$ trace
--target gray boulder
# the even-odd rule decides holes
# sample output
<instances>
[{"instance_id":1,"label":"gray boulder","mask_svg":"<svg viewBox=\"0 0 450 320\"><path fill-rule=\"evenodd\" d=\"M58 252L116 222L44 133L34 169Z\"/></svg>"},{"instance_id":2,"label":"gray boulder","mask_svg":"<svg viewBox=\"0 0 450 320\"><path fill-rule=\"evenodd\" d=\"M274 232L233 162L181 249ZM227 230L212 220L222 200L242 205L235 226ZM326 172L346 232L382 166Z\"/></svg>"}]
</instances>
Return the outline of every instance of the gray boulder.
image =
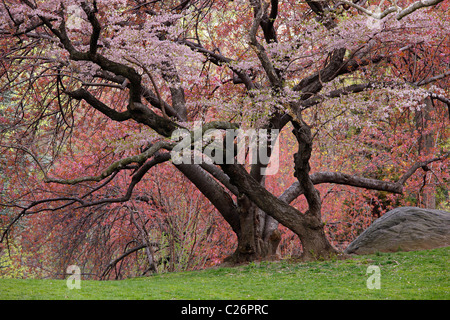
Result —
<instances>
[{"instance_id":1,"label":"gray boulder","mask_svg":"<svg viewBox=\"0 0 450 320\"><path fill-rule=\"evenodd\" d=\"M441 247L450 246L450 212L412 207L399 207L388 212L376 220L347 247L344 252L348 254L371 254L377 252L409 251L431 249Z\"/></svg>"}]
</instances>

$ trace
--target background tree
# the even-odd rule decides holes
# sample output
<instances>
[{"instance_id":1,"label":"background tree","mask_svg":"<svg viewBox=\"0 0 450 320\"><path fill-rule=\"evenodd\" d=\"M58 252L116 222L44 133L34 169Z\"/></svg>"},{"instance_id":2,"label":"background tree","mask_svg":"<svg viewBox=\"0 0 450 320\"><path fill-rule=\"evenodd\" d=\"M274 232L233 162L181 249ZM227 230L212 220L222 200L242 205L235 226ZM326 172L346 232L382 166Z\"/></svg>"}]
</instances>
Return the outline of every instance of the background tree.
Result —
<instances>
[{"instance_id":1,"label":"background tree","mask_svg":"<svg viewBox=\"0 0 450 320\"><path fill-rule=\"evenodd\" d=\"M203 121L203 129L212 128L223 130L231 128L278 129L291 145L283 149L284 161L295 178L291 185L279 181L289 170L274 177L261 175L262 162L247 166L236 164L179 164L173 165L217 210L236 236L238 245L230 258L234 263L276 256L281 238L279 222L299 237L303 258L329 257L337 252L326 235L335 222L324 228L323 212L328 200L333 206L348 205L356 211L352 223L361 219L363 201L380 214L398 199L390 195L418 189L423 199L425 186L430 186L448 196L448 117L449 35L448 4L438 0L382 2L374 9L365 1L229 1L194 1L4 1L1 6L2 90L1 133L3 189L2 194L2 243L16 229L29 227L33 218L62 216L68 221L83 221L83 232L92 241L89 227L105 226L110 236L118 216L113 213L125 210L135 239L141 239L133 249L146 251L148 268L156 270L155 255L148 227L157 216L141 213L151 209L136 208L135 202L149 203L146 188L152 188L150 170L171 161L172 135L179 128L193 129L193 120ZM349 201L340 186L380 192L377 196L363 191ZM426 172L422 185L406 183L417 180L418 170ZM69 223L60 233L75 232L76 228ZM90 221L68 219L82 215L95 218ZM162 189L161 199L170 199L171 191ZM161 204L150 202L151 208L161 214ZM161 171L167 181L174 172ZM127 232L126 228L118 228L120 235ZM183 192L181 185L171 189ZM372 203L375 198L385 203Z\"/></svg>"}]
</instances>

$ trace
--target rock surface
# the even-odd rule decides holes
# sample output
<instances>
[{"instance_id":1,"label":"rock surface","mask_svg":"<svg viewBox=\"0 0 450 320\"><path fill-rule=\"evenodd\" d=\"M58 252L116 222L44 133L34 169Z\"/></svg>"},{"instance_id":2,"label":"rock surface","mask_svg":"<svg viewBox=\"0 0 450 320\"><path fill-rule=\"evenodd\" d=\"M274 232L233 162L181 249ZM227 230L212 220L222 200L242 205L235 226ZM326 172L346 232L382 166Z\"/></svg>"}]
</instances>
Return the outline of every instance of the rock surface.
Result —
<instances>
[{"instance_id":1,"label":"rock surface","mask_svg":"<svg viewBox=\"0 0 450 320\"><path fill-rule=\"evenodd\" d=\"M376 220L350 244L344 252L348 254L371 254L377 252L384 252L407 251L430 249L439 247L450 246L450 212L412 207L399 207L388 212Z\"/></svg>"}]
</instances>

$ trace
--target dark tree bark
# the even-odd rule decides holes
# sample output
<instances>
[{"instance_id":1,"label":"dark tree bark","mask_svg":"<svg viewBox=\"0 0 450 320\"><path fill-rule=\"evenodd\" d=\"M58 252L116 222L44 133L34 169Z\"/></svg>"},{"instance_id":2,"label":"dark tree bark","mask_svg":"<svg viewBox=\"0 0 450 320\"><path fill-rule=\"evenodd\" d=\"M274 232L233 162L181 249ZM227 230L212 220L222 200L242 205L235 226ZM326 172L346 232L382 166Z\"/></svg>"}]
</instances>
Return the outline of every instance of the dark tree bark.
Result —
<instances>
[{"instance_id":1,"label":"dark tree bark","mask_svg":"<svg viewBox=\"0 0 450 320\"><path fill-rule=\"evenodd\" d=\"M310 170L309 160L311 156L313 141L310 128L300 119L301 123L293 122L294 127L293 132L298 142L299 147L298 152L294 155L295 175L299 182L308 204L308 209L304 215L310 216L312 222L306 223L304 234L299 234L303 247L303 256L308 259L318 257L328 257L336 252L327 239L324 230L324 225L321 220L321 200L319 192L314 186L309 174Z\"/></svg>"},{"instance_id":2,"label":"dark tree bark","mask_svg":"<svg viewBox=\"0 0 450 320\"><path fill-rule=\"evenodd\" d=\"M225 259L225 262L230 262L233 264L243 263L252 261L278 259L278 246L281 239L281 234L278 229L278 222L258 207L245 195L241 195L238 199L238 210L240 226L240 231L236 233L238 242L236 250L232 255Z\"/></svg>"}]
</instances>

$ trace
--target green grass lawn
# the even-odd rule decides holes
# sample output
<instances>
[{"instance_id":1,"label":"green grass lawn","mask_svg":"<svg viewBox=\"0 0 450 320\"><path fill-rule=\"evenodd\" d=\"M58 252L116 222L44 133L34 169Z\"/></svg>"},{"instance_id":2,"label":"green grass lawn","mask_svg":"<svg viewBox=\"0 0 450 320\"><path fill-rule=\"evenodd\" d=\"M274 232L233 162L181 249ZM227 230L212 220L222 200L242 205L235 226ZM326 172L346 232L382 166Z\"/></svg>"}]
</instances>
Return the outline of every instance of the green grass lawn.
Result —
<instances>
[{"instance_id":1,"label":"green grass lawn","mask_svg":"<svg viewBox=\"0 0 450 320\"><path fill-rule=\"evenodd\" d=\"M246 299L283 300L304 299L450 299L450 275L449 268L450 247L426 251L385 253L356 257L352 259L303 263L288 261L253 263L249 265L233 268L215 268L199 271L161 274L147 277L115 281L93 281L81 280L81 289L68 289L65 280L0 279L0 299L113 299L232 299L239 300ZM380 289L368 289L366 283L371 274L365 274L369 265L374 265L380 267Z\"/></svg>"}]
</instances>

